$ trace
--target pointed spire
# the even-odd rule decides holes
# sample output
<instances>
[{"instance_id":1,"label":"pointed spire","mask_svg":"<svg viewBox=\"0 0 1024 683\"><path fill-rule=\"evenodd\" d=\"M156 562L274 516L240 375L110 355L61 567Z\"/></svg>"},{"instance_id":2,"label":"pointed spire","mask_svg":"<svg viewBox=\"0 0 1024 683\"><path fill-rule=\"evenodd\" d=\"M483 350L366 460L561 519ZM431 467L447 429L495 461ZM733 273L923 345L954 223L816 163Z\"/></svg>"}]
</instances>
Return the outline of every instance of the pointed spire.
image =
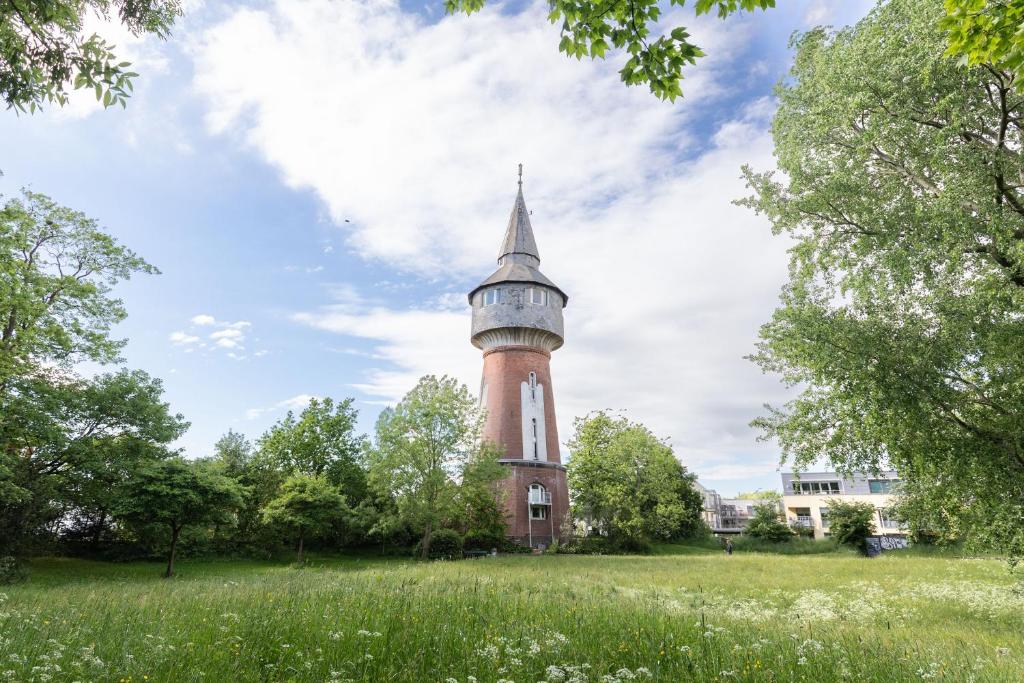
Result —
<instances>
[{"instance_id":1,"label":"pointed spire","mask_svg":"<svg viewBox=\"0 0 1024 683\"><path fill-rule=\"evenodd\" d=\"M504 240L498 257L499 263L508 257L507 261L520 262L535 267L539 265L540 259L529 216L522 190L522 163L519 167L518 191L510 217Z\"/></svg>"}]
</instances>

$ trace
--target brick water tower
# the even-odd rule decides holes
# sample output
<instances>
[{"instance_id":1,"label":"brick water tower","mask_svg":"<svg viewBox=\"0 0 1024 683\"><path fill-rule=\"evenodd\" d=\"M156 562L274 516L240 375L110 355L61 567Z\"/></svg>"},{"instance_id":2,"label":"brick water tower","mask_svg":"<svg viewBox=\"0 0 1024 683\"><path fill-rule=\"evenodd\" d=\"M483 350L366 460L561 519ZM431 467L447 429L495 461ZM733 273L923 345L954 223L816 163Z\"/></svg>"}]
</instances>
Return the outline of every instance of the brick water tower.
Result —
<instances>
[{"instance_id":1,"label":"brick water tower","mask_svg":"<svg viewBox=\"0 0 1024 683\"><path fill-rule=\"evenodd\" d=\"M549 544L558 536L569 507L565 468L561 463L550 369L551 353L563 345L563 309L567 303L567 295L539 271L540 258L522 191L522 168L520 164L519 188L497 261L498 269L468 294L472 312L471 343L483 351L483 371L480 400L486 414L483 437L498 445L502 454L500 462L510 470L504 484L508 534L521 543L535 547Z\"/></svg>"}]
</instances>

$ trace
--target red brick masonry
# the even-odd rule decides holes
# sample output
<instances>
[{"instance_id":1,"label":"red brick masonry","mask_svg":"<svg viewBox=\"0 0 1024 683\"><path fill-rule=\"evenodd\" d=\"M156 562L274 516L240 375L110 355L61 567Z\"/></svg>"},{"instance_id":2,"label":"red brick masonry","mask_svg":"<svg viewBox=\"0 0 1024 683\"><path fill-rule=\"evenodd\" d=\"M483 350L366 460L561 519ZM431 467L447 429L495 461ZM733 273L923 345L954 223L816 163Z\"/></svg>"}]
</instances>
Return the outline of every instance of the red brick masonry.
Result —
<instances>
[{"instance_id":1,"label":"red brick masonry","mask_svg":"<svg viewBox=\"0 0 1024 683\"><path fill-rule=\"evenodd\" d=\"M549 362L550 354L542 349L522 346L502 346L484 351L483 383L487 386L486 419L483 435L487 439L501 446L507 459L523 459L521 399L521 383L527 382L531 371L536 373L538 384L542 385L544 394L547 462L561 463Z\"/></svg>"},{"instance_id":2,"label":"red brick masonry","mask_svg":"<svg viewBox=\"0 0 1024 683\"><path fill-rule=\"evenodd\" d=\"M569 507L565 470L561 464L548 352L538 348L522 346L502 346L484 351L483 380L486 390L484 438L498 444L503 450L503 459L512 471L503 486L510 535L523 543L548 544L560 534L560 527ZM522 436L522 382L528 382L530 372L536 373L538 383L544 388L546 461L524 460ZM553 497L546 520L529 520L528 489L532 483L541 483Z\"/></svg>"}]
</instances>

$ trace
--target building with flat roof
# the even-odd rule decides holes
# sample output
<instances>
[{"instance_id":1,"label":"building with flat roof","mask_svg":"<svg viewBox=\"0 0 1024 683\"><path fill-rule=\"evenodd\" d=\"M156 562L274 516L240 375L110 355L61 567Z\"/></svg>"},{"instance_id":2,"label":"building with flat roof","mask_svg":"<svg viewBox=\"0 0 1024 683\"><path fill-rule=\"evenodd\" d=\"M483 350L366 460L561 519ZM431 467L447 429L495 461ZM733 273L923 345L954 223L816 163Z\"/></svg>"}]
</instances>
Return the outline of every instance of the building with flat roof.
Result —
<instances>
[{"instance_id":1,"label":"building with flat roof","mask_svg":"<svg viewBox=\"0 0 1024 683\"><path fill-rule=\"evenodd\" d=\"M791 526L811 529L818 540L830 536L828 510L830 505L837 501L870 503L875 509L875 535L905 535L906 531L892 516L889 511L899 484L898 474L892 471L875 474L857 473L847 477L834 472L786 472L781 474L783 494L782 505L786 520Z\"/></svg>"},{"instance_id":2,"label":"building with flat roof","mask_svg":"<svg viewBox=\"0 0 1024 683\"><path fill-rule=\"evenodd\" d=\"M723 498L715 490L709 489L696 482L695 487L701 494L704 502L702 514L703 519L715 534L722 535L734 535L742 533L747 524L754 515L756 507L760 505L775 505L774 501L757 499L733 499Z\"/></svg>"}]
</instances>

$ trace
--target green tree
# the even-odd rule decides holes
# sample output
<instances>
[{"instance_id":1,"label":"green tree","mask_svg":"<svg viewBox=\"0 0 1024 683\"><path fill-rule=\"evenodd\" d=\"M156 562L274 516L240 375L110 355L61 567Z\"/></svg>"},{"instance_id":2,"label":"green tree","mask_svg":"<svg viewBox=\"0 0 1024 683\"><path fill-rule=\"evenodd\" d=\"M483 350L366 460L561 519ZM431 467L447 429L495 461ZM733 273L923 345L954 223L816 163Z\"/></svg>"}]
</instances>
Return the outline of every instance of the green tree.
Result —
<instances>
[{"instance_id":1,"label":"green tree","mask_svg":"<svg viewBox=\"0 0 1024 683\"><path fill-rule=\"evenodd\" d=\"M946 15L940 25L947 30L949 46L946 54L960 57L961 62L972 66L991 65L1015 74L1018 91L1024 78L1024 0L945 0Z\"/></svg>"},{"instance_id":2,"label":"green tree","mask_svg":"<svg viewBox=\"0 0 1024 683\"><path fill-rule=\"evenodd\" d=\"M865 539L874 533L875 507L869 503L857 502L832 501L829 506L829 525L831 536L840 543L857 549L861 554L866 554Z\"/></svg>"},{"instance_id":3,"label":"green tree","mask_svg":"<svg viewBox=\"0 0 1024 683\"><path fill-rule=\"evenodd\" d=\"M357 411L353 406L354 399L348 398L336 403L331 398L319 399L313 398L296 419L291 411L258 440L258 448L263 455L277 461L284 472L326 477L330 483L341 488L351 503L358 503L366 494L366 480L360 457L365 449L365 437L356 433Z\"/></svg>"},{"instance_id":4,"label":"green tree","mask_svg":"<svg viewBox=\"0 0 1024 683\"><path fill-rule=\"evenodd\" d=\"M253 448L251 442L241 433L229 429L214 445L214 460L222 465L226 475L236 477L243 473L250 464L253 456Z\"/></svg>"},{"instance_id":5,"label":"green tree","mask_svg":"<svg viewBox=\"0 0 1024 683\"><path fill-rule=\"evenodd\" d=\"M691 39L686 26L664 27L660 24L663 3L658 0L549 0L549 19L553 24L561 22L561 38L558 49L567 56L577 58L604 58L607 50L623 50L628 56L619 74L626 85L647 84L651 91L661 99L675 100L681 93L682 68L705 54ZM715 11L721 19L740 10L751 12L775 6L775 0L697 0L693 3L697 16ZM444 0L447 13L463 12L470 14L483 8L487 0ZM670 0L669 4L683 7L687 0Z\"/></svg>"},{"instance_id":6,"label":"green tree","mask_svg":"<svg viewBox=\"0 0 1024 683\"><path fill-rule=\"evenodd\" d=\"M624 417L616 418L605 412L599 412L575 420L575 432L568 445L572 454L566 469L576 519L587 519L600 532L617 541L665 540L693 535L701 529L702 498L694 487L695 479L675 457L671 448L642 425L630 422Z\"/></svg>"},{"instance_id":7,"label":"green tree","mask_svg":"<svg viewBox=\"0 0 1024 683\"><path fill-rule=\"evenodd\" d=\"M795 533L782 519L778 508L772 504L763 504L755 507L754 515L743 529L743 534L749 536L773 542L781 542L791 540Z\"/></svg>"},{"instance_id":8,"label":"green tree","mask_svg":"<svg viewBox=\"0 0 1024 683\"><path fill-rule=\"evenodd\" d=\"M178 415L171 414L167 403L162 400L162 383L143 372L124 370L87 380L62 375L59 379L38 375L11 380L8 392L0 395L0 470L7 471L7 479L0 479L0 546L13 552L46 523L66 513L76 512L106 523L114 501L116 485L141 466L166 456L165 446L179 437L189 425Z\"/></svg>"},{"instance_id":9,"label":"green tree","mask_svg":"<svg viewBox=\"0 0 1024 683\"><path fill-rule=\"evenodd\" d=\"M421 534L420 549L424 560L429 556L432 535L444 520L453 516L458 480L481 446L480 435L482 416L477 403L465 386L446 376L439 378L429 375L422 378L394 409L383 411L377 422L375 445L371 450L370 475L373 484L378 490L387 492L395 499L400 517Z\"/></svg>"},{"instance_id":10,"label":"green tree","mask_svg":"<svg viewBox=\"0 0 1024 683\"><path fill-rule=\"evenodd\" d=\"M782 496L780 492L773 490L757 489L752 491L738 493L735 497L736 499L745 500L763 500L771 502L781 502Z\"/></svg>"},{"instance_id":11,"label":"green tree","mask_svg":"<svg viewBox=\"0 0 1024 683\"><path fill-rule=\"evenodd\" d=\"M945 507L971 539L1017 554L1024 546L1024 343L1024 160L1021 155L1024 99L1013 93L1014 74L991 66L964 68L945 55L946 37L938 25L944 10L939 0L893 0L880 6L856 26L833 34L817 29L798 38L791 78L780 86L773 133L781 178L745 170L754 196L742 202L769 217L776 232L792 240L789 282L771 321L762 328L755 362L801 390L796 398L755 421L798 466L828 459L841 470L867 471L895 466L908 491L944 504L952 494L970 507Z\"/></svg>"},{"instance_id":12,"label":"green tree","mask_svg":"<svg viewBox=\"0 0 1024 683\"><path fill-rule=\"evenodd\" d=\"M21 199L9 199L0 210L0 396L7 392L12 378L28 374L45 362L67 368L74 362L84 360L106 363L116 360L125 341L110 339L109 332L126 314L121 301L110 296L112 286L136 273L157 273L156 269L98 228L97 222L81 213L60 206L42 194L24 191Z\"/></svg>"},{"instance_id":13,"label":"green tree","mask_svg":"<svg viewBox=\"0 0 1024 683\"><path fill-rule=\"evenodd\" d=\"M326 532L341 521L347 510L346 499L336 487L329 483L324 476L294 475L284 482L278 496L269 502L263 512L264 520L269 524L281 526L294 533L297 539L297 562L301 565L304 561L304 541Z\"/></svg>"},{"instance_id":14,"label":"green tree","mask_svg":"<svg viewBox=\"0 0 1024 683\"><path fill-rule=\"evenodd\" d=\"M486 549L503 546L505 540L506 524L503 492L499 484L508 474L507 468L500 463L501 451L492 444L485 442L473 453L464 466L456 492L458 506L455 514L467 540L472 540L478 545L486 545Z\"/></svg>"},{"instance_id":15,"label":"green tree","mask_svg":"<svg viewBox=\"0 0 1024 683\"><path fill-rule=\"evenodd\" d=\"M123 107L132 89L132 80L137 74L129 70L130 63L118 60L111 46L96 34L85 35L83 28L86 17L91 13L109 19L113 14L133 35L152 34L166 39L174 21L182 13L179 0L9 0L0 7L0 95L8 106L23 111L34 111L45 102L66 104L69 87L92 89L105 107L120 103Z\"/></svg>"},{"instance_id":16,"label":"green tree","mask_svg":"<svg viewBox=\"0 0 1024 683\"><path fill-rule=\"evenodd\" d=\"M180 458L171 458L141 468L123 487L118 500L117 515L130 524L143 525L155 524L166 527L170 535L167 566L164 576L170 578L174 573L174 564L178 541L182 530L188 526L230 522L232 512L242 504L242 492L236 483L204 463L186 461Z\"/></svg>"}]
</instances>

